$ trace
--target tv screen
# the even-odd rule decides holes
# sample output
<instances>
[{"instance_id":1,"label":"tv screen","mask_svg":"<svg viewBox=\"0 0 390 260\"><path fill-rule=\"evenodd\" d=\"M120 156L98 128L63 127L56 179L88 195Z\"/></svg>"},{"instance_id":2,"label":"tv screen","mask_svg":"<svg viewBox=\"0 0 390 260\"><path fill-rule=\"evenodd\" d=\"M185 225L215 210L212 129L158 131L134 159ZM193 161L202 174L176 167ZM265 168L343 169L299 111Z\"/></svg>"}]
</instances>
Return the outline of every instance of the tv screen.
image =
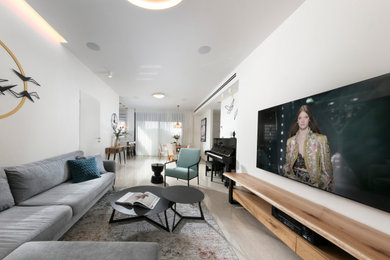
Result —
<instances>
[{"instance_id":1,"label":"tv screen","mask_svg":"<svg viewBox=\"0 0 390 260\"><path fill-rule=\"evenodd\" d=\"M259 111L258 116L257 161L257 167L265 170L362 203L386 211L390 213L390 74L380 76L370 79L297 100Z\"/></svg>"}]
</instances>

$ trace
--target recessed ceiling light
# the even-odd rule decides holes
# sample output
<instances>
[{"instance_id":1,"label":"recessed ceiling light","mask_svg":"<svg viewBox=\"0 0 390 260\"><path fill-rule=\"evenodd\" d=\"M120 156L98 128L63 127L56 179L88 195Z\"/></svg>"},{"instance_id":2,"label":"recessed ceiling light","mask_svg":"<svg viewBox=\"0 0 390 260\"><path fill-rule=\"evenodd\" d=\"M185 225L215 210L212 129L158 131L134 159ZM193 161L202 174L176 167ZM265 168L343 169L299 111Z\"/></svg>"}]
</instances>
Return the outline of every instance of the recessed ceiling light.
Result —
<instances>
[{"instance_id":1,"label":"recessed ceiling light","mask_svg":"<svg viewBox=\"0 0 390 260\"><path fill-rule=\"evenodd\" d=\"M151 95L156 98L161 99L165 97L165 94L163 93L155 93Z\"/></svg>"},{"instance_id":2,"label":"recessed ceiling light","mask_svg":"<svg viewBox=\"0 0 390 260\"><path fill-rule=\"evenodd\" d=\"M173 7L179 4L182 0L127 0L132 4L142 8L148 9L157 10L165 9Z\"/></svg>"},{"instance_id":3,"label":"recessed ceiling light","mask_svg":"<svg viewBox=\"0 0 390 260\"><path fill-rule=\"evenodd\" d=\"M210 52L211 51L211 47L206 45L205 46L201 46L198 50L199 53L202 54L206 54Z\"/></svg>"},{"instance_id":4,"label":"recessed ceiling light","mask_svg":"<svg viewBox=\"0 0 390 260\"><path fill-rule=\"evenodd\" d=\"M107 76L108 78L112 78L113 77L113 73L110 71Z\"/></svg>"},{"instance_id":5,"label":"recessed ceiling light","mask_svg":"<svg viewBox=\"0 0 390 260\"><path fill-rule=\"evenodd\" d=\"M100 50L100 46L97 44L93 42L87 42L86 45L89 49L96 51L99 51Z\"/></svg>"}]
</instances>

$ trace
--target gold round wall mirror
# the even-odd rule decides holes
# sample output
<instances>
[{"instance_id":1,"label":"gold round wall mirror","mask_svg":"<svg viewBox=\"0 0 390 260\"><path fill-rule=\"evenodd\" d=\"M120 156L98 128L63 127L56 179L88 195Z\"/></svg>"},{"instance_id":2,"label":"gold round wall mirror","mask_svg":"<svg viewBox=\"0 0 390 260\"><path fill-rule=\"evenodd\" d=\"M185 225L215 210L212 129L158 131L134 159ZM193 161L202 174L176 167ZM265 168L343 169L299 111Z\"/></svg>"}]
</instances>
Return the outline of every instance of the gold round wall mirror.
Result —
<instances>
[{"instance_id":1,"label":"gold round wall mirror","mask_svg":"<svg viewBox=\"0 0 390 260\"><path fill-rule=\"evenodd\" d=\"M23 96L20 101L20 102L17 103L16 107L6 108L0 106L1 110L0 111L0 119L2 119L10 116L18 111L23 105L26 99L26 96ZM17 59L7 46L1 41L0 40L0 44L5 51L5 53L1 53L1 55L8 55L13 59L9 59L10 63L14 62L18 68L20 74L24 76L25 76L24 72L20 64ZM4 83L7 83L6 85L8 85L8 80L6 79L2 79L0 74L0 98L2 98L7 94L5 93L7 90L7 86L3 86ZM24 89L24 91L28 92L27 81L23 81ZM0 68L4 69L4 65L8 66L9 69L10 65L11 64L3 64ZM1 59L0 62L4 62L4 59ZM0 101L0 103L5 103Z\"/></svg>"}]
</instances>

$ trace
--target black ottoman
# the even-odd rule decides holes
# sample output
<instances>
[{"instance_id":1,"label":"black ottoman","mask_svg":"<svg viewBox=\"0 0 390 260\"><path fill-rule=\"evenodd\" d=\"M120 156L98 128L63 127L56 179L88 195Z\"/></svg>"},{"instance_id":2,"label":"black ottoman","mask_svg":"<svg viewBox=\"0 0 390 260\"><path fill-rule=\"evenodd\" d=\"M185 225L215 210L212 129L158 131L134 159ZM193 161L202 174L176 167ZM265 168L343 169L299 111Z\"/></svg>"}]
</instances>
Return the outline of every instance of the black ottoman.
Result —
<instances>
[{"instance_id":1,"label":"black ottoman","mask_svg":"<svg viewBox=\"0 0 390 260\"><path fill-rule=\"evenodd\" d=\"M161 174L164 168L164 164L158 163L153 163L152 165L151 163L152 170L154 173L154 174L151 179L151 182L155 184L159 184L163 183L163 176Z\"/></svg>"}]
</instances>

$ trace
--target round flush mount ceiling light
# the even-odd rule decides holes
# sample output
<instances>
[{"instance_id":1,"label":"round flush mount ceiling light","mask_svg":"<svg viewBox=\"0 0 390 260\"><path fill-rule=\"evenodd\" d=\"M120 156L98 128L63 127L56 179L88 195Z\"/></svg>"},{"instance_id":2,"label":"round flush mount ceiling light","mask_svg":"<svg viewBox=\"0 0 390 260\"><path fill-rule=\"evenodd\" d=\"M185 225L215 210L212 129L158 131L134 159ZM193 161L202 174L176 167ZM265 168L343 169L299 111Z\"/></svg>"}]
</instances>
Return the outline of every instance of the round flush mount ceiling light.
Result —
<instances>
[{"instance_id":1,"label":"round flush mount ceiling light","mask_svg":"<svg viewBox=\"0 0 390 260\"><path fill-rule=\"evenodd\" d=\"M165 97L165 94L163 93L155 93L151 95L156 98L161 99Z\"/></svg>"},{"instance_id":2,"label":"round flush mount ceiling light","mask_svg":"<svg viewBox=\"0 0 390 260\"><path fill-rule=\"evenodd\" d=\"M127 0L132 4L142 8L148 9L157 10L165 9L173 7L179 4L182 0Z\"/></svg>"}]
</instances>

